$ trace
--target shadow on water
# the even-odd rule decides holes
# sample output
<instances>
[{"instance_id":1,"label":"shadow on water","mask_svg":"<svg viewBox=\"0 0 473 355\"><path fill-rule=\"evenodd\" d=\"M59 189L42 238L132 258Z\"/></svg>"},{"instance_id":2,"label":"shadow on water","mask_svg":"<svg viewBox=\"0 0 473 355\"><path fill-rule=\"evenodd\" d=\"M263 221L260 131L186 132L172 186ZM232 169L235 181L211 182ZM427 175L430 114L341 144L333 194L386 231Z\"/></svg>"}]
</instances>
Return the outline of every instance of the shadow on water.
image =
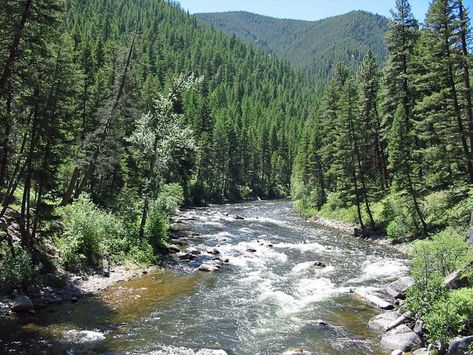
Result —
<instances>
[{"instance_id":1,"label":"shadow on water","mask_svg":"<svg viewBox=\"0 0 473 355\"><path fill-rule=\"evenodd\" d=\"M139 321L153 310L170 305L179 297L191 294L194 290L198 281L202 278L202 274L185 275L170 271L165 271L150 274L124 282L119 283L96 296L82 299L77 303L73 303L49 306L35 314L19 314L14 319L0 320L0 353L31 354L57 354L112 353L123 350L123 335L127 334L134 323Z\"/></svg>"}]
</instances>

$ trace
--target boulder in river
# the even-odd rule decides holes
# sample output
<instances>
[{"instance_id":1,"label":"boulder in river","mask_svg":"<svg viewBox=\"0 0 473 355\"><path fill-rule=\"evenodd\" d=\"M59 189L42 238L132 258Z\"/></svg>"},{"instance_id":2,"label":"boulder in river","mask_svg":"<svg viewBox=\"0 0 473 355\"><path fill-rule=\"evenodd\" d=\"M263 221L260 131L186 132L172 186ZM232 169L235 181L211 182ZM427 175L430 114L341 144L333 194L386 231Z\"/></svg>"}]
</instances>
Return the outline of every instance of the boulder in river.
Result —
<instances>
[{"instance_id":1,"label":"boulder in river","mask_svg":"<svg viewBox=\"0 0 473 355\"><path fill-rule=\"evenodd\" d=\"M469 350L472 345L473 347L473 336L469 336L467 337L454 339L450 344L449 348L448 349L448 355L460 355L469 354L468 350Z\"/></svg>"},{"instance_id":2,"label":"boulder in river","mask_svg":"<svg viewBox=\"0 0 473 355\"><path fill-rule=\"evenodd\" d=\"M187 253L189 253L193 255L200 255L201 253L202 252L197 249L192 247L191 247L187 249Z\"/></svg>"},{"instance_id":3,"label":"boulder in river","mask_svg":"<svg viewBox=\"0 0 473 355\"><path fill-rule=\"evenodd\" d=\"M180 252L180 250L176 245L172 244L168 246L168 251L172 253L176 253Z\"/></svg>"},{"instance_id":4,"label":"boulder in river","mask_svg":"<svg viewBox=\"0 0 473 355\"><path fill-rule=\"evenodd\" d=\"M394 298L398 299L402 299L404 298L408 288L414 285L414 281L411 277L407 276L399 279L391 283L385 287L385 289L386 293L387 293Z\"/></svg>"},{"instance_id":5,"label":"boulder in river","mask_svg":"<svg viewBox=\"0 0 473 355\"><path fill-rule=\"evenodd\" d=\"M184 253L179 255L178 256L178 257L180 260L191 261L197 258L196 257L194 254L188 253Z\"/></svg>"},{"instance_id":6,"label":"boulder in river","mask_svg":"<svg viewBox=\"0 0 473 355\"><path fill-rule=\"evenodd\" d=\"M258 251L256 249L252 248L248 248L247 251L251 253L255 253Z\"/></svg>"},{"instance_id":7,"label":"boulder in river","mask_svg":"<svg viewBox=\"0 0 473 355\"><path fill-rule=\"evenodd\" d=\"M209 254L215 255L219 255L220 253L220 251L218 249L214 248L210 248L205 251Z\"/></svg>"},{"instance_id":8,"label":"boulder in river","mask_svg":"<svg viewBox=\"0 0 473 355\"><path fill-rule=\"evenodd\" d=\"M409 352L415 350L421 346L422 342L419 336L408 327L405 325L400 325L400 326L386 333L383 336L381 340L381 346L387 349L392 350L401 350L405 352Z\"/></svg>"},{"instance_id":9,"label":"boulder in river","mask_svg":"<svg viewBox=\"0 0 473 355\"><path fill-rule=\"evenodd\" d=\"M12 311L17 312L21 312L28 311L33 309L33 304L31 300L28 296L21 295L17 295L14 299L12 303L12 308L11 306Z\"/></svg>"},{"instance_id":10,"label":"boulder in river","mask_svg":"<svg viewBox=\"0 0 473 355\"><path fill-rule=\"evenodd\" d=\"M219 267L208 264L203 264L199 266L198 270L204 272L213 272L218 270L218 268Z\"/></svg>"},{"instance_id":11,"label":"boulder in river","mask_svg":"<svg viewBox=\"0 0 473 355\"><path fill-rule=\"evenodd\" d=\"M325 268L326 266L326 264L320 261L316 261L314 264L315 267L320 268Z\"/></svg>"},{"instance_id":12,"label":"boulder in river","mask_svg":"<svg viewBox=\"0 0 473 355\"><path fill-rule=\"evenodd\" d=\"M368 324L371 329L380 330L386 331L390 325L398 319L398 315L396 312L393 311L389 312L382 313L374 317L370 320Z\"/></svg>"}]
</instances>

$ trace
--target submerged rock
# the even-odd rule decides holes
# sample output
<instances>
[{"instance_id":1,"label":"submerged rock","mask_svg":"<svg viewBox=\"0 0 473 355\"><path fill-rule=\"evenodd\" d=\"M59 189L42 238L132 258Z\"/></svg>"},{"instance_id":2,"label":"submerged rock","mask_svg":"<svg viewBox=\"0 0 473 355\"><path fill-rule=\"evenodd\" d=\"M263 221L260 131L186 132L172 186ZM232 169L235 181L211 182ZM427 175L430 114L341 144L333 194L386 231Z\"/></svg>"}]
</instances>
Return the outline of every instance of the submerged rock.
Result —
<instances>
[{"instance_id":1,"label":"submerged rock","mask_svg":"<svg viewBox=\"0 0 473 355\"><path fill-rule=\"evenodd\" d=\"M12 303L12 308L11 306L12 311L17 312L21 312L28 311L33 309L33 304L31 300L28 296L21 295L17 295L14 299Z\"/></svg>"},{"instance_id":2,"label":"submerged rock","mask_svg":"<svg viewBox=\"0 0 473 355\"><path fill-rule=\"evenodd\" d=\"M252 248L248 248L247 251L251 253L255 253L258 251L256 249Z\"/></svg>"}]
</instances>

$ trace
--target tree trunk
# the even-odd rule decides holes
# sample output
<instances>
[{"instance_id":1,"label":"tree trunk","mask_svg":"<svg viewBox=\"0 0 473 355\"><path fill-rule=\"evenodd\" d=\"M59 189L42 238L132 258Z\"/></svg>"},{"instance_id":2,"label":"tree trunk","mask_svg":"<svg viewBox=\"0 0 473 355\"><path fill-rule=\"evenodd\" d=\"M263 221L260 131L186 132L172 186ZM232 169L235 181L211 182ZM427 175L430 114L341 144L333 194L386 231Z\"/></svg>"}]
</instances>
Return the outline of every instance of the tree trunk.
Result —
<instances>
[{"instance_id":1,"label":"tree trunk","mask_svg":"<svg viewBox=\"0 0 473 355\"><path fill-rule=\"evenodd\" d=\"M465 17L465 10L463 6L462 0L458 0L459 11L459 15L461 23L461 38L462 52L463 56L462 58L463 74L464 86L465 90L464 94L466 103L466 108L468 127L468 134L470 146L470 152L473 151L473 114L472 93L470 79L468 59L469 54L468 53L467 32L468 30L467 24L467 20ZM472 158L470 154L470 161Z\"/></svg>"},{"instance_id":2,"label":"tree trunk","mask_svg":"<svg viewBox=\"0 0 473 355\"><path fill-rule=\"evenodd\" d=\"M18 56L18 49L23 33L26 23L30 15L33 0L26 0L23 8L22 15L20 22L15 30L14 36L12 42L9 47L9 54L6 60L0 79L0 97L2 97L6 90L6 86L12 74L12 67L14 63Z\"/></svg>"},{"instance_id":3,"label":"tree trunk","mask_svg":"<svg viewBox=\"0 0 473 355\"><path fill-rule=\"evenodd\" d=\"M0 171L0 189L4 186L7 176L8 170L8 162L10 150L10 145L9 143L11 131L11 109L12 97L11 93L9 93L6 100L6 114L4 126L4 139L2 145L2 151Z\"/></svg>"},{"instance_id":4,"label":"tree trunk","mask_svg":"<svg viewBox=\"0 0 473 355\"><path fill-rule=\"evenodd\" d=\"M446 47L447 53L449 82L450 86L457 124L458 133L460 137L467 167L467 173L469 178L469 182L473 184L473 166L472 159L465 134L465 132L461 115L461 110L458 97L458 93L455 82L453 66L451 62L451 55L450 51L449 40L447 36L445 36Z\"/></svg>"}]
</instances>

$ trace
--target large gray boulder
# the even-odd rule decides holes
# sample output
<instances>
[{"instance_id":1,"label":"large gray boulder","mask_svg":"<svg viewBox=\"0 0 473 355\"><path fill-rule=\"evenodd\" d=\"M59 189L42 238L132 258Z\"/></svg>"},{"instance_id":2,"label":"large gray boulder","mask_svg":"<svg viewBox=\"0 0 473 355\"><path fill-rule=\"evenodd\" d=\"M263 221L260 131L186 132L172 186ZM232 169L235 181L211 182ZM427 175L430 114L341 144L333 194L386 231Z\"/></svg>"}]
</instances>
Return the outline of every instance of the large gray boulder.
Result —
<instances>
[{"instance_id":1,"label":"large gray boulder","mask_svg":"<svg viewBox=\"0 0 473 355\"><path fill-rule=\"evenodd\" d=\"M33 304L30 298L27 296L22 295L18 295L13 300L11 309L15 312L19 312L28 311L33 309Z\"/></svg>"},{"instance_id":2,"label":"large gray boulder","mask_svg":"<svg viewBox=\"0 0 473 355\"><path fill-rule=\"evenodd\" d=\"M473 347L473 336L469 336L467 337L454 339L450 344L447 355L465 355L470 354L472 353L468 351Z\"/></svg>"},{"instance_id":3,"label":"large gray boulder","mask_svg":"<svg viewBox=\"0 0 473 355\"><path fill-rule=\"evenodd\" d=\"M381 346L389 350L401 350L404 352L409 352L417 349L421 346L422 342L419 336L408 327L406 325L402 325L388 332L382 337L381 342Z\"/></svg>"},{"instance_id":4,"label":"large gray boulder","mask_svg":"<svg viewBox=\"0 0 473 355\"><path fill-rule=\"evenodd\" d=\"M378 315L374 317L370 320L368 324L371 329L386 331L391 324L397 320L399 316L396 312L392 311L393 312L386 312Z\"/></svg>"},{"instance_id":5,"label":"large gray boulder","mask_svg":"<svg viewBox=\"0 0 473 355\"><path fill-rule=\"evenodd\" d=\"M408 288L414 285L414 281L411 277L407 276L405 276L391 283L385 287L385 291L392 297L397 299L401 299L405 298L405 295Z\"/></svg>"}]
</instances>

